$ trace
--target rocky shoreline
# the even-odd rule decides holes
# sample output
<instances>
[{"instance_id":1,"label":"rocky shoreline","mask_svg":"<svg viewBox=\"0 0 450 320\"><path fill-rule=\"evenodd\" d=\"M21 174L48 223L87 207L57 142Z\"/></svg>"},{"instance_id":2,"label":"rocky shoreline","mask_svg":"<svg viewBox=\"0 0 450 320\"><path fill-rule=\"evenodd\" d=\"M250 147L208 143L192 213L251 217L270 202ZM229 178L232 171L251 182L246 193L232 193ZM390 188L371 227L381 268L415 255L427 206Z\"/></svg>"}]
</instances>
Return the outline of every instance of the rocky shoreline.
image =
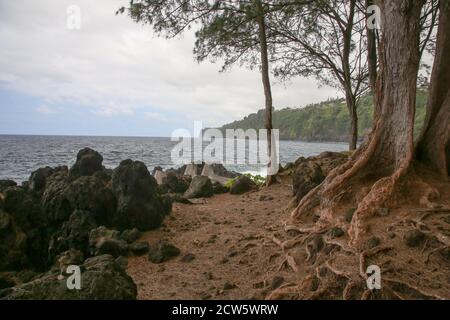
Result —
<instances>
[{"instance_id":1,"label":"rocky shoreline","mask_svg":"<svg viewBox=\"0 0 450 320\"><path fill-rule=\"evenodd\" d=\"M76 162L72 167L42 168L32 173L28 181L19 186L14 181L0 180L0 299L136 299L138 288L126 272L127 257L148 254L148 259L154 263L161 263L180 254L180 250L163 239L151 244L139 240L141 233L160 227L171 211L173 203L195 204L196 200L227 192L239 194L258 189L258 185L247 176L228 171L221 165L197 164L164 171L160 168L154 168L152 175L141 161L124 160L113 171L102 166L103 158L97 151L87 148L78 153ZM322 181L330 170L345 161L346 156L338 153L327 153L307 159L301 158L295 163L287 165L279 174L293 176L293 194L297 200ZM69 265L81 266L83 283L81 290L69 290L66 285L68 275L66 271Z\"/></svg>"}]
</instances>

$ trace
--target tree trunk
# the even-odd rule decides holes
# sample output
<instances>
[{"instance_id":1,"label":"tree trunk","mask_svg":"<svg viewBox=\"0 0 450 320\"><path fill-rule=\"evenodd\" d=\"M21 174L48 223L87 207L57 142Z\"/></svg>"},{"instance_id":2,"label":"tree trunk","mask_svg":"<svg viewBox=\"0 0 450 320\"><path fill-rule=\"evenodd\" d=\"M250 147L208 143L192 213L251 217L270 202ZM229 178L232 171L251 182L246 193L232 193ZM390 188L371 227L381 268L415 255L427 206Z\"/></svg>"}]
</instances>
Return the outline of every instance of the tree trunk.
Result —
<instances>
[{"instance_id":1,"label":"tree trunk","mask_svg":"<svg viewBox=\"0 0 450 320\"><path fill-rule=\"evenodd\" d=\"M377 46L377 30L373 29L369 29L368 25L366 23L367 41L367 52L368 50L367 57L368 61L369 81L370 87L373 97L374 102L374 106L377 106L378 104L376 100L376 84L378 71L377 68L378 63ZM370 6L374 4L373 0L366 0L366 10ZM377 118L376 108L374 108L374 118ZM365 18L368 19L368 16Z\"/></svg>"},{"instance_id":2,"label":"tree trunk","mask_svg":"<svg viewBox=\"0 0 450 320\"><path fill-rule=\"evenodd\" d=\"M416 155L418 160L432 166L440 174L445 177L450 176L450 3L446 1L441 1L440 10L440 16L436 54L431 81L431 85L426 118L423 130L417 146Z\"/></svg>"},{"instance_id":3,"label":"tree trunk","mask_svg":"<svg viewBox=\"0 0 450 320\"><path fill-rule=\"evenodd\" d=\"M376 171L385 170L392 172L399 169L406 169L411 162L413 154L413 130L415 111L417 77L420 59L419 46L420 36L419 21L423 1L397 0L377 0L382 12L383 26L380 53L380 78L377 84L377 99L379 114L375 122L375 132L372 143L374 150L371 161L374 165L373 169Z\"/></svg>"},{"instance_id":4,"label":"tree trunk","mask_svg":"<svg viewBox=\"0 0 450 320\"><path fill-rule=\"evenodd\" d=\"M272 135L272 131L273 127L272 122L272 113L273 103L269 71L269 65L267 39L264 12L261 0L255 0L256 7L260 46L261 66L261 72L265 98L265 127L267 131L268 155L269 162L268 167L273 166L273 160L275 157L275 146L273 146ZM275 180L273 175L267 174L267 185L271 185Z\"/></svg>"},{"instance_id":5,"label":"tree trunk","mask_svg":"<svg viewBox=\"0 0 450 320\"><path fill-rule=\"evenodd\" d=\"M349 111L349 115L351 122L349 136L349 150L351 151L356 150L357 142L357 124L356 101L352 89L352 84L351 71L350 60L351 48L354 24L354 20L356 7L356 0L351 0L349 6L349 16L347 24L345 30L343 34L343 45L342 64L344 75L344 81L343 85L345 89L346 95L346 99L347 107Z\"/></svg>"},{"instance_id":6,"label":"tree trunk","mask_svg":"<svg viewBox=\"0 0 450 320\"><path fill-rule=\"evenodd\" d=\"M355 96L354 98L351 93L347 93L346 96L346 101L350 117L349 141L349 150L351 151L356 150L357 146L358 136L358 123L357 108Z\"/></svg>"}]
</instances>

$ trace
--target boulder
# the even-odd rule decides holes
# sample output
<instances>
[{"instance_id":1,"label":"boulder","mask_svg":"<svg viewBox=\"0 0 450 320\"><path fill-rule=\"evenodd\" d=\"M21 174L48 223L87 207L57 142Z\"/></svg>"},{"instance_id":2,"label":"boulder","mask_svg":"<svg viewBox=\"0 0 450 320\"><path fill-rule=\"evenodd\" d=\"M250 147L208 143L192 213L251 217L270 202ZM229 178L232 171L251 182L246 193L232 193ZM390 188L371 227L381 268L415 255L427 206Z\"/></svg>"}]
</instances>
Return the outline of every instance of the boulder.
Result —
<instances>
[{"instance_id":1,"label":"boulder","mask_svg":"<svg viewBox=\"0 0 450 320\"><path fill-rule=\"evenodd\" d=\"M298 164L293 175L293 192L295 197L298 202L310 191L321 183L325 178L321 168L318 164L312 161L306 160Z\"/></svg>"},{"instance_id":2,"label":"boulder","mask_svg":"<svg viewBox=\"0 0 450 320\"><path fill-rule=\"evenodd\" d=\"M83 176L70 183L64 191L64 196L67 200L71 210L79 210L88 211L92 213L97 223L102 225L111 225L113 216L116 209L116 199L110 187L102 180L94 176Z\"/></svg>"},{"instance_id":3,"label":"boulder","mask_svg":"<svg viewBox=\"0 0 450 320\"><path fill-rule=\"evenodd\" d=\"M120 233L117 231L108 229L103 226L92 230L89 237L89 244L91 248L91 254L96 255L110 254L116 258L127 254L128 247L126 242L120 238Z\"/></svg>"},{"instance_id":4,"label":"boulder","mask_svg":"<svg viewBox=\"0 0 450 320\"><path fill-rule=\"evenodd\" d=\"M162 185L164 180L165 177L166 179L167 173L161 170L157 170L155 171L154 171L153 175L158 185Z\"/></svg>"},{"instance_id":5,"label":"boulder","mask_svg":"<svg viewBox=\"0 0 450 320\"><path fill-rule=\"evenodd\" d=\"M61 274L66 274L66 273L68 266L73 265L78 265L78 266L82 264L84 260L84 255L81 251L74 249L70 249L60 254L57 258L57 262L55 266L56 268L60 270Z\"/></svg>"},{"instance_id":6,"label":"boulder","mask_svg":"<svg viewBox=\"0 0 450 320\"><path fill-rule=\"evenodd\" d=\"M214 182L213 183L213 190L214 194L221 194L229 192L229 188L222 184L222 183L216 181Z\"/></svg>"},{"instance_id":7,"label":"boulder","mask_svg":"<svg viewBox=\"0 0 450 320\"><path fill-rule=\"evenodd\" d=\"M69 172L69 176L71 180L73 180L83 176L90 176L94 174L94 173L103 169L102 165L103 157L96 151L89 148L84 148L78 152L77 157L76 163L72 167Z\"/></svg>"},{"instance_id":8,"label":"boulder","mask_svg":"<svg viewBox=\"0 0 450 320\"><path fill-rule=\"evenodd\" d=\"M28 259L26 254L27 240L27 236L14 222L14 218L9 214L0 209L0 271L13 270L22 268L27 265Z\"/></svg>"},{"instance_id":9,"label":"boulder","mask_svg":"<svg viewBox=\"0 0 450 320\"><path fill-rule=\"evenodd\" d=\"M244 175L238 178L234 181L233 182L230 188L230 193L236 195L245 193L251 190L257 189L257 185L248 177Z\"/></svg>"},{"instance_id":10,"label":"boulder","mask_svg":"<svg viewBox=\"0 0 450 320\"><path fill-rule=\"evenodd\" d=\"M185 170L183 175L192 177L192 178L196 176L201 175L203 169L204 163L200 164L190 164L186 165Z\"/></svg>"},{"instance_id":11,"label":"boulder","mask_svg":"<svg viewBox=\"0 0 450 320\"><path fill-rule=\"evenodd\" d=\"M144 231L154 228L159 227L165 216L170 213L171 204L164 202L158 193L156 180L150 174L146 166L142 162L129 160L125 160L114 170L112 180L112 188L117 200L117 209L112 218L112 225L120 230L135 228Z\"/></svg>"},{"instance_id":12,"label":"boulder","mask_svg":"<svg viewBox=\"0 0 450 320\"><path fill-rule=\"evenodd\" d=\"M149 254L148 258L151 262L156 263L161 263L179 255L180 254L180 250L172 244L165 240L160 240L155 244L150 246L149 250Z\"/></svg>"},{"instance_id":13,"label":"boulder","mask_svg":"<svg viewBox=\"0 0 450 320\"><path fill-rule=\"evenodd\" d=\"M229 178L227 180L238 177L239 175L240 174L230 171L229 171L221 164L205 164L201 173L202 176L215 177Z\"/></svg>"},{"instance_id":14,"label":"boulder","mask_svg":"<svg viewBox=\"0 0 450 320\"><path fill-rule=\"evenodd\" d=\"M121 233L120 237L121 239L130 244L137 240L140 236L141 235L140 231L136 228L134 228L132 229L125 230Z\"/></svg>"},{"instance_id":15,"label":"boulder","mask_svg":"<svg viewBox=\"0 0 450 320\"><path fill-rule=\"evenodd\" d=\"M180 194L184 193L188 189L192 179L188 176L182 176L178 175L176 171L172 170L168 170L170 171L165 172L160 186L160 190L164 193L180 193Z\"/></svg>"},{"instance_id":16,"label":"boulder","mask_svg":"<svg viewBox=\"0 0 450 320\"><path fill-rule=\"evenodd\" d=\"M18 185L17 184L15 181L9 180L0 180L0 193L4 191L5 190L10 187L14 187Z\"/></svg>"},{"instance_id":17,"label":"boulder","mask_svg":"<svg viewBox=\"0 0 450 320\"><path fill-rule=\"evenodd\" d=\"M97 227L97 224L93 216L93 214L87 211L75 210L71 215L67 221L63 223L61 231L53 236L49 246L49 252L51 256L55 256L61 252L71 249L75 249L81 251L86 257L89 253L89 238L91 231Z\"/></svg>"},{"instance_id":18,"label":"boulder","mask_svg":"<svg viewBox=\"0 0 450 320\"><path fill-rule=\"evenodd\" d=\"M411 230L410 230L405 234L404 239L405 242L408 247L417 247L424 243L427 237L426 234L419 230L415 229Z\"/></svg>"},{"instance_id":19,"label":"boulder","mask_svg":"<svg viewBox=\"0 0 450 320\"><path fill-rule=\"evenodd\" d=\"M319 164L324 175L326 176L333 170L337 167L345 163L348 159L348 154L346 153L334 152L323 152L318 156L314 158L317 164Z\"/></svg>"},{"instance_id":20,"label":"boulder","mask_svg":"<svg viewBox=\"0 0 450 320\"><path fill-rule=\"evenodd\" d=\"M50 223L56 223L61 222L67 220L70 215L73 211L70 204L65 195L66 190L69 184L68 177L68 171L58 171L46 180L46 187L43 193L41 200L41 206L43 210L46 214L48 218Z\"/></svg>"},{"instance_id":21,"label":"boulder","mask_svg":"<svg viewBox=\"0 0 450 320\"><path fill-rule=\"evenodd\" d=\"M87 259L80 267L81 271L81 289L69 290L67 286L67 277L61 277L58 272L51 271L36 279L28 283L0 291L0 299L11 300L132 300L136 299L137 293L137 288L133 281L115 260L111 255L103 255Z\"/></svg>"},{"instance_id":22,"label":"boulder","mask_svg":"<svg viewBox=\"0 0 450 320\"><path fill-rule=\"evenodd\" d=\"M185 192L184 197L188 199L206 197L210 197L214 194L211 180L208 177L204 176L195 176L192 180L192 181L187 191Z\"/></svg>"},{"instance_id":23,"label":"boulder","mask_svg":"<svg viewBox=\"0 0 450 320\"><path fill-rule=\"evenodd\" d=\"M135 242L129 246L129 249L134 255L139 256L145 254L149 251L150 247L148 243L149 242Z\"/></svg>"},{"instance_id":24,"label":"boulder","mask_svg":"<svg viewBox=\"0 0 450 320\"><path fill-rule=\"evenodd\" d=\"M53 168L48 167L44 167L46 168L41 168L33 172L30 177L28 182L28 187L30 190L39 192L45 189L47 178L48 178L55 172Z\"/></svg>"}]
</instances>

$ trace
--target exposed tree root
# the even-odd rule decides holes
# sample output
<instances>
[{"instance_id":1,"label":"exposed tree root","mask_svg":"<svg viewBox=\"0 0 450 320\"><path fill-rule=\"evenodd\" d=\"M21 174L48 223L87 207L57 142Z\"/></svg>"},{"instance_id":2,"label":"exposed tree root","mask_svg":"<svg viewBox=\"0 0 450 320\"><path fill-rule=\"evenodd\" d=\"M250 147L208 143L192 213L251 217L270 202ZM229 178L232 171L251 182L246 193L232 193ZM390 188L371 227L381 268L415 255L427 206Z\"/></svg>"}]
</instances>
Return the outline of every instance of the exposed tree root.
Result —
<instances>
[{"instance_id":1,"label":"exposed tree root","mask_svg":"<svg viewBox=\"0 0 450 320\"><path fill-rule=\"evenodd\" d=\"M346 208L355 207L352 198L337 196L330 198L323 198L325 186L320 186L302 199L285 227L285 231L294 230L300 234L292 238L284 241L277 238L273 240L285 254L284 266L288 266L294 273L307 273L300 285L274 291L268 298L323 299L439 299L450 298L449 284L439 282L438 278L445 279L448 275L449 269L438 268L437 265L446 263L444 254L430 262L431 257L450 248L449 232L445 231L448 226L441 217L449 212L449 202L439 206L434 200L440 194L434 188L414 174L405 176L407 169L403 168L392 175L380 179L372 183L368 192L364 190L350 223L343 218ZM380 266L382 273L382 290L368 290L366 269L369 264ZM404 235L415 228L427 236L419 247L408 249ZM291 252L301 250L307 255L300 266ZM367 247L367 242L374 233L384 244L375 243L373 247ZM339 237L332 237L330 232L337 227L349 233ZM357 186L340 186L344 189L357 193ZM391 208L386 215L378 215L378 209ZM397 214L397 207L402 208L405 204L411 207L400 211L402 215ZM425 199L431 198L433 194L432 207L422 208L430 205ZM423 286L434 282L437 289ZM315 216L319 216L319 220L315 223L310 220ZM424 272L429 280L423 282ZM351 173L347 173L348 177L356 177ZM377 222L382 222L378 227ZM423 196L418 195L421 191Z\"/></svg>"}]
</instances>

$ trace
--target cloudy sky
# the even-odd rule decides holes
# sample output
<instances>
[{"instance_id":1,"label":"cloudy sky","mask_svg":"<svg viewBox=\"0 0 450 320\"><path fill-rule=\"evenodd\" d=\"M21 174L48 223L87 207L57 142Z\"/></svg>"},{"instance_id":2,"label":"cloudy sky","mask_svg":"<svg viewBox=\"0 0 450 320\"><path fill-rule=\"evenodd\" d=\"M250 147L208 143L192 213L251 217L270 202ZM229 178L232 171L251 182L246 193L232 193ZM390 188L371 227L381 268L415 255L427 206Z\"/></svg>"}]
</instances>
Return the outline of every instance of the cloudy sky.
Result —
<instances>
[{"instance_id":1,"label":"cloudy sky","mask_svg":"<svg viewBox=\"0 0 450 320\"><path fill-rule=\"evenodd\" d=\"M216 126L238 119L261 108L264 102L260 77L257 72L237 67L226 73L219 73L220 65L208 63L197 64L192 55L194 36L188 33L179 39L168 40L155 37L149 27L136 24L125 15L116 16L114 12L128 0L0 0L0 134L116 135L135 136L169 136L174 129L183 128L192 129L194 120L202 121L205 127ZM315 81L304 79L296 79L288 84L274 83L274 103L276 108L301 106L339 95L334 89L318 87ZM71 30L68 26L68 8L74 5L81 9L81 29Z\"/></svg>"}]
</instances>

